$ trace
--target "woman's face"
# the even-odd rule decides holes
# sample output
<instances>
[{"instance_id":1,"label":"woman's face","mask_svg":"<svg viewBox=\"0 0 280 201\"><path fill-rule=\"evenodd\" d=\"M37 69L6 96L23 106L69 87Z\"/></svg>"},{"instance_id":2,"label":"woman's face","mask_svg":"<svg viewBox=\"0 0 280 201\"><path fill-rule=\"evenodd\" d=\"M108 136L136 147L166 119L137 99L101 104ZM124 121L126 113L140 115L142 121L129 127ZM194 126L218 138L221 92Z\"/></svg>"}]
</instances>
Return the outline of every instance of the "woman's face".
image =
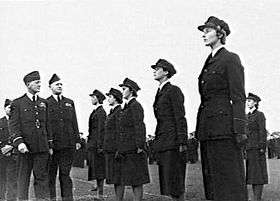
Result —
<instances>
[{"instance_id":1,"label":"woman's face","mask_svg":"<svg viewBox=\"0 0 280 201\"><path fill-rule=\"evenodd\" d=\"M96 105L98 103L98 99L94 94L92 97L91 95L91 99L92 105Z\"/></svg>"},{"instance_id":2,"label":"woman's face","mask_svg":"<svg viewBox=\"0 0 280 201\"><path fill-rule=\"evenodd\" d=\"M125 99L129 99L127 98L131 97L132 92L130 91L129 87L125 86L122 86L122 92L124 100Z\"/></svg>"},{"instance_id":3,"label":"woman's face","mask_svg":"<svg viewBox=\"0 0 280 201\"><path fill-rule=\"evenodd\" d=\"M204 42L206 46L215 46L215 45L219 40L219 38L215 29L213 28L204 28L203 31L203 35L202 37Z\"/></svg>"},{"instance_id":4,"label":"woman's face","mask_svg":"<svg viewBox=\"0 0 280 201\"><path fill-rule=\"evenodd\" d=\"M247 99L246 102L247 107L250 108L252 108L258 103L252 99Z\"/></svg>"},{"instance_id":5,"label":"woman's face","mask_svg":"<svg viewBox=\"0 0 280 201\"><path fill-rule=\"evenodd\" d=\"M116 101L115 97L114 96L110 94L108 97L108 102L110 106L114 105Z\"/></svg>"}]
</instances>

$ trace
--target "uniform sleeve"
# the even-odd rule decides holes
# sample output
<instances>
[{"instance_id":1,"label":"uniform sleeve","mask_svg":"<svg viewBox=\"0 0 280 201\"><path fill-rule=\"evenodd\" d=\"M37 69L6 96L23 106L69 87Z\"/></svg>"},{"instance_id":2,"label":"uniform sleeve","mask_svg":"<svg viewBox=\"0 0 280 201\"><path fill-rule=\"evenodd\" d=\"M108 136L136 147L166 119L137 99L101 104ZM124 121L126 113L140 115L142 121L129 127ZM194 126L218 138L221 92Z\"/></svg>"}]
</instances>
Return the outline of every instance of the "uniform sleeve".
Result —
<instances>
[{"instance_id":1,"label":"uniform sleeve","mask_svg":"<svg viewBox=\"0 0 280 201\"><path fill-rule=\"evenodd\" d=\"M103 147L104 135L105 129L105 125L106 115L105 111L101 113L100 113L97 119L98 123L96 124L98 124L97 143L97 148L98 148L102 149Z\"/></svg>"},{"instance_id":2,"label":"uniform sleeve","mask_svg":"<svg viewBox=\"0 0 280 201\"><path fill-rule=\"evenodd\" d=\"M246 98L244 86L244 70L243 66L242 66L239 58L236 54L230 57L230 58L227 62L227 73L230 97L232 105L233 113L233 130L234 134L245 134L246 121L245 112L245 104Z\"/></svg>"},{"instance_id":3,"label":"uniform sleeve","mask_svg":"<svg viewBox=\"0 0 280 201\"><path fill-rule=\"evenodd\" d=\"M177 141L180 145L184 145L187 144L187 122L185 116L184 100L184 96L182 92L178 87L174 87L174 90L172 91L171 98L171 103L175 119L177 135Z\"/></svg>"},{"instance_id":4,"label":"uniform sleeve","mask_svg":"<svg viewBox=\"0 0 280 201\"><path fill-rule=\"evenodd\" d=\"M266 125L265 121L266 121L264 114L261 112L257 119L259 128L259 141L258 146L260 149L264 149L264 150L266 149L267 135L266 129Z\"/></svg>"},{"instance_id":5,"label":"uniform sleeve","mask_svg":"<svg viewBox=\"0 0 280 201\"><path fill-rule=\"evenodd\" d=\"M50 117L50 109L48 101L47 103L47 115L46 113L47 117L47 125L46 123L47 127L47 132L48 142L49 148L53 148L54 147L53 142L53 135L51 126Z\"/></svg>"},{"instance_id":6,"label":"uniform sleeve","mask_svg":"<svg viewBox=\"0 0 280 201\"><path fill-rule=\"evenodd\" d=\"M144 121L144 113L143 109L140 104L134 104L132 108L132 115L135 134L135 143L137 148L145 149L146 135L146 130L145 125L143 119Z\"/></svg>"},{"instance_id":7,"label":"uniform sleeve","mask_svg":"<svg viewBox=\"0 0 280 201\"><path fill-rule=\"evenodd\" d=\"M75 107L74 102L72 102L73 107L73 111L72 126L74 131L75 139L76 143L81 143L80 137L79 134L78 124L77 119Z\"/></svg>"},{"instance_id":8,"label":"uniform sleeve","mask_svg":"<svg viewBox=\"0 0 280 201\"><path fill-rule=\"evenodd\" d=\"M18 147L19 144L24 142L21 130L20 115L20 110L19 103L13 102L11 105L11 115L9 121L9 130L11 137L12 142L14 147Z\"/></svg>"}]
</instances>

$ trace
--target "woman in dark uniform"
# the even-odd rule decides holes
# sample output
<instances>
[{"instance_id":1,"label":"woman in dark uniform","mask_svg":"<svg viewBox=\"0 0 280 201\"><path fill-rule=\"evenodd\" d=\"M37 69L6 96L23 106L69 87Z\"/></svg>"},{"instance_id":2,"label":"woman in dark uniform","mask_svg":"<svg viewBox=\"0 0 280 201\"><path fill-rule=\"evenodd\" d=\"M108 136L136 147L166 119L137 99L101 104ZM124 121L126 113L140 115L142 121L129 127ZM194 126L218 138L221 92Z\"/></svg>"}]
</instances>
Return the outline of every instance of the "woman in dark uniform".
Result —
<instances>
[{"instance_id":1,"label":"woman in dark uniform","mask_svg":"<svg viewBox=\"0 0 280 201\"><path fill-rule=\"evenodd\" d=\"M199 77L199 92L201 96L201 102L198 113L197 119L196 136L200 141L202 169L205 193L207 199L218 201L247 201L247 192L245 180L245 172L242 155L242 149L241 145L245 143L246 138L245 129L246 124L245 109L245 105L246 99L244 87L244 69L237 54L230 52L223 47L227 36L231 33L227 23L211 15L204 25L199 26L198 29L203 32L203 38L205 45L210 47L212 51L206 61Z\"/></svg>"},{"instance_id":2,"label":"woman in dark uniform","mask_svg":"<svg viewBox=\"0 0 280 201\"><path fill-rule=\"evenodd\" d=\"M246 183L252 185L253 191L253 201L261 201L262 193L264 184L268 184L268 177L265 151L266 153L266 145L267 137L265 125L265 117L263 113L257 109L261 100L258 96L250 92L247 98L248 116L247 114L248 122L247 128L248 134L248 140L246 146L247 159L246 160Z\"/></svg>"},{"instance_id":3,"label":"woman in dark uniform","mask_svg":"<svg viewBox=\"0 0 280 201\"><path fill-rule=\"evenodd\" d=\"M103 108L102 104L105 98L105 97L99 90L94 90L92 94L90 94L92 102L94 109L90 116L89 121L89 131L87 147L88 147L88 158L89 162L88 173L88 180L96 180L97 186L97 200L103 200L103 190L105 175L105 158L103 150L104 132L104 126L106 118L106 113Z\"/></svg>"},{"instance_id":4,"label":"woman in dark uniform","mask_svg":"<svg viewBox=\"0 0 280 201\"><path fill-rule=\"evenodd\" d=\"M117 160L119 160L121 164L120 174L121 178L120 182L117 186L117 194L120 199L118 200L123 200L124 186L132 186L134 197L134 201L141 201L143 196L143 185L150 182L149 176L147 159L145 147L146 134L146 130L145 125L143 121L144 117L144 113L143 109L141 105L136 99L137 95L137 91L140 90L139 86L133 81L127 78L118 86L122 87L123 92L122 93L124 98L126 102L120 114L119 119L119 128L120 132L118 144L118 150L116 156Z\"/></svg>"},{"instance_id":5,"label":"woman in dark uniform","mask_svg":"<svg viewBox=\"0 0 280 201\"><path fill-rule=\"evenodd\" d=\"M118 185L120 184L120 162L115 159L115 155L117 150L117 143L119 136L118 119L120 114L121 108L122 99L122 95L121 91L117 90L118 89L111 88L109 92L110 93L107 93L109 105L111 106L110 112L106 119L105 124L104 146L105 157L106 165L106 183L109 184L114 184L115 186L115 193L118 189ZM122 200L118 196L120 195L116 193L117 200Z\"/></svg>"}]
</instances>

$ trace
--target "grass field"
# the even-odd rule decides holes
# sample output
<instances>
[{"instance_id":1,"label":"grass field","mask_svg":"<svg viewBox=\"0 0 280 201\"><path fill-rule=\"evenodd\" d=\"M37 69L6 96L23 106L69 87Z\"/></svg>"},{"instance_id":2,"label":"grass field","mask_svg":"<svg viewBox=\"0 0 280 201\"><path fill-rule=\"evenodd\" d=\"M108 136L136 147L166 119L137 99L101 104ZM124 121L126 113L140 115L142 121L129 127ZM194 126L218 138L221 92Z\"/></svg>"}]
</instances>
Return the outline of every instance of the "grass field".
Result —
<instances>
[{"instance_id":1,"label":"grass field","mask_svg":"<svg viewBox=\"0 0 280 201\"><path fill-rule=\"evenodd\" d=\"M191 201L205 201L204 197L202 179L201 170L201 166L199 162L195 164L187 164L186 181L186 200ZM91 189L95 182L87 181L87 168L77 168L73 167L71 173L73 180L75 200L83 201L92 200L96 192L92 192ZM270 177L269 180L269 184L265 186L264 191L264 201L280 201L280 160L270 159L268 161L269 173ZM157 166L155 165L151 165L149 166L151 181L152 182L144 186L144 201L168 201L172 199L164 196L159 196L159 188ZM106 201L114 201L114 190L112 185L105 185L105 189L104 192ZM132 201L132 189L127 186L125 194L125 201ZM57 185L57 194L60 195L59 188L59 182ZM251 197L252 191L249 185L249 197ZM31 187L31 197L33 197L33 191Z\"/></svg>"}]
</instances>

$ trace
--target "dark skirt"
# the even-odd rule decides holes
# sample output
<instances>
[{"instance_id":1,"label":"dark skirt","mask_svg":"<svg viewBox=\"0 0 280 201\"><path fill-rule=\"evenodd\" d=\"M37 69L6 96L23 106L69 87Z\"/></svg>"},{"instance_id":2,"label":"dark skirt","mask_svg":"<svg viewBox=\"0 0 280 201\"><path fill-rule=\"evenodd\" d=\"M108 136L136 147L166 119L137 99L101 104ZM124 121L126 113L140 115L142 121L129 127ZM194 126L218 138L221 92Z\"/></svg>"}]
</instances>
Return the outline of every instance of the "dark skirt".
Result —
<instances>
[{"instance_id":1,"label":"dark skirt","mask_svg":"<svg viewBox=\"0 0 280 201\"><path fill-rule=\"evenodd\" d=\"M258 150L247 150L246 171L246 183L249 184L268 184L268 177L267 168L266 157L265 153L262 153Z\"/></svg>"},{"instance_id":2,"label":"dark skirt","mask_svg":"<svg viewBox=\"0 0 280 201\"><path fill-rule=\"evenodd\" d=\"M185 192L185 183L186 161L186 154L185 152L181 153L177 150L168 150L170 151L166 151L157 153L157 159L159 172L160 190L161 194L175 197L179 197L181 194Z\"/></svg>"},{"instance_id":3,"label":"dark skirt","mask_svg":"<svg viewBox=\"0 0 280 201\"><path fill-rule=\"evenodd\" d=\"M137 154L138 153L133 153L125 154L119 159L118 160L120 164L120 175L119 175L121 179L119 185L130 186L136 186L148 183L150 182L148 167L147 157L145 152L144 152Z\"/></svg>"},{"instance_id":4,"label":"dark skirt","mask_svg":"<svg viewBox=\"0 0 280 201\"><path fill-rule=\"evenodd\" d=\"M105 179L105 158L103 153L97 153L97 151L95 150L88 150L88 170L88 180Z\"/></svg>"},{"instance_id":5,"label":"dark skirt","mask_svg":"<svg viewBox=\"0 0 280 201\"><path fill-rule=\"evenodd\" d=\"M239 148L233 140L229 139L220 139L222 140L217 140L201 141L201 157L203 178L205 193L206 198L210 200L221 201L248 201L247 188L245 180L245 171L241 149Z\"/></svg>"},{"instance_id":6,"label":"dark skirt","mask_svg":"<svg viewBox=\"0 0 280 201\"><path fill-rule=\"evenodd\" d=\"M109 184L119 184L121 180L120 175L120 166L121 168L120 162L118 162L115 158L115 153L107 153L106 155L105 153L106 169L106 183Z\"/></svg>"}]
</instances>

